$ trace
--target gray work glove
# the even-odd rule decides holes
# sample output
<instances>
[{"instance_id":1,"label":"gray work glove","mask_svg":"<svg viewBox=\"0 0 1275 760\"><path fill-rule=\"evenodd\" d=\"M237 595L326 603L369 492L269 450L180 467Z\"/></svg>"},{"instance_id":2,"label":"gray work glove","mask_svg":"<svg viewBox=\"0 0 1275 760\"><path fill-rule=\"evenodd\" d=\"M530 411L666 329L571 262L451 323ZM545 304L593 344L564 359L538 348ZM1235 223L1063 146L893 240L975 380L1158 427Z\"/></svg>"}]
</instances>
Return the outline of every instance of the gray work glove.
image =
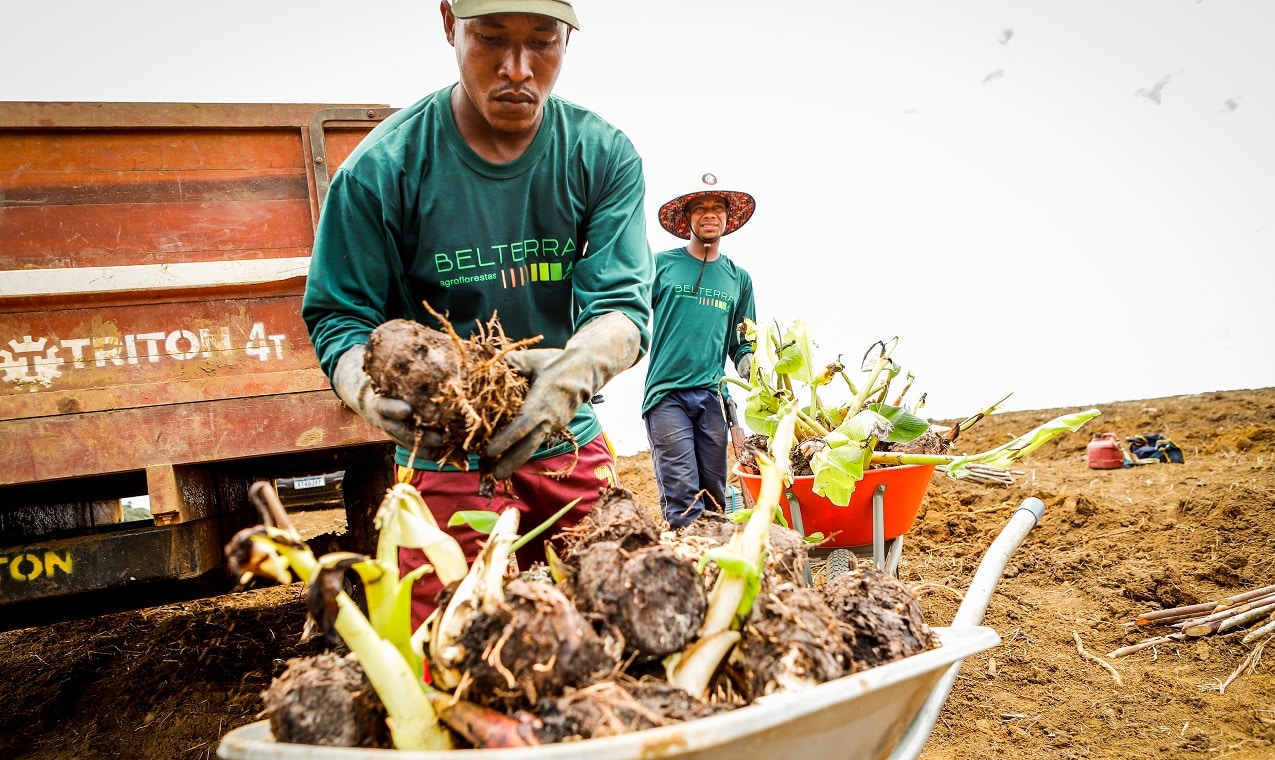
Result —
<instances>
[{"instance_id":1,"label":"gray work glove","mask_svg":"<svg viewBox=\"0 0 1275 760\"><path fill-rule=\"evenodd\" d=\"M410 451L415 448L420 456L429 458L431 451L441 447L443 440L439 433L425 430L421 434L418 448L413 420L413 410L410 404L400 399L382 396L374 390L371 379L364 369L365 344L359 344L350 348L339 358L331 380L332 387L344 403L370 423L384 431L393 440Z\"/></svg>"},{"instance_id":2,"label":"gray work glove","mask_svg":"<svg viewBox=\"0 0 1275 760\"><path fill-rule=\"evenodd\" d=\"M504 480L531 457L550 434L567 428L581 405L589 400L612 378L635 363L640 355L641 334L637 325L621 312L610 312L586 322L562 349L530 349L512 352L505 358L514 368L529 379L530 387L518 415L491 440L484 452L488 471L498 480Z\"/></svg>"},{"instance_id":3,"label":"gray work glove","mask_svg":"<svg viewBox=\"0 0 1275 760\"><path fill-rule=\"evenodd\" d=\"M753 361L753 353L750 352L743 355L735 364L739 377L745 380L750 380L750 373Z\"/></svg>"}]
</instances>

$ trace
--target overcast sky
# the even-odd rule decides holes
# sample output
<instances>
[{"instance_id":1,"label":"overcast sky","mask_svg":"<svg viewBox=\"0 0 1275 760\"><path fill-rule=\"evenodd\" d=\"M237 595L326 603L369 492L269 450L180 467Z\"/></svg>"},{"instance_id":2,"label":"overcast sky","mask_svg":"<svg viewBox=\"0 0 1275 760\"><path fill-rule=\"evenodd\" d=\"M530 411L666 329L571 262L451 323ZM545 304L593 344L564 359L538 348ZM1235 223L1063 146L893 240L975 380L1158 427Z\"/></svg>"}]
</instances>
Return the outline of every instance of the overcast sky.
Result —
<instances>
[{"instance_id":1,"label":"overcast sky","mask_svg":"<svg viewBox=\"0 0 1275 760\"><path fill-rule=\"evenodd\" d=\"M806 319L826 356L856 360L873 340L899 336L895 360L913 371L933 417L964 417L1012 391L1006 409L1102 406L1103 402L1275 385L1271 343L1275 240L1275 70L1269 55L1275 8L1270 0L813 0L803 3L744 0L576 0L583 30L573 36L557 93L590 107L628 133L645 159L651 246L658 252L679 244L655 222L655 210L706 170L758 199L754 220L724 242L722 250L754 274L760 320ZM427 0L174 2L47 0L6 4L0 100L382 103L400 108L455 80L455 60L442 35L437 5ZM622 454L647 448L638 413L645 362L613 382L599 411Z\"/></svg>"}]
</instances>

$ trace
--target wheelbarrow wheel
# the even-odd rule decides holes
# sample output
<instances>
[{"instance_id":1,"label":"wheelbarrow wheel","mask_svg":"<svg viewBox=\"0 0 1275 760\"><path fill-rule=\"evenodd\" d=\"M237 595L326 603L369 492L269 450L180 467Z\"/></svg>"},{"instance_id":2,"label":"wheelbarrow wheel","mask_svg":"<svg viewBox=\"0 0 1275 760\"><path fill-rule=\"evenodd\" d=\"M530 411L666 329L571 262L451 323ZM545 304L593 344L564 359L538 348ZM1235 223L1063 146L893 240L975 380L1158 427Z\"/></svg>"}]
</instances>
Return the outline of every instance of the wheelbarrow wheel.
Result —
<instances>
[{"instance_id":1,"label":"wheelbarrow wheel","mask_svg":"<svg viewBox=\"0 0 1275 760\"><path fill-rule=\"evenodd\" d=\"M853 564L857 564L857 560L851 550L843 548L839 548L831 551L826 561L826 579L830 581L842 574L848 572Z\"/></svg>"}]
</instances>

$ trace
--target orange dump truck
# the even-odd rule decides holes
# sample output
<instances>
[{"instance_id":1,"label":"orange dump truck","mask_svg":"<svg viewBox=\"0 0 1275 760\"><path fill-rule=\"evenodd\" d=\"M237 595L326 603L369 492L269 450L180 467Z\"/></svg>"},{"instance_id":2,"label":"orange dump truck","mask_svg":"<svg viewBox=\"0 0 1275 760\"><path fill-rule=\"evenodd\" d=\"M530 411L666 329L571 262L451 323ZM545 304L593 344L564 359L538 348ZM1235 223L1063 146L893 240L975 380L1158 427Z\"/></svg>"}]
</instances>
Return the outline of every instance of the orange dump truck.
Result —
<instances>
[{"instance_id":1,"label":"orange dump truck","mask_svg":"<svg viewBox=\"0 0 1275 760\"><path fill-rule=\"evenodd\" d=\"M38 619L48 605L117 595L124 606L145 604L147 589L196 578L229 589L221 548L236 530L257 520L245 493L252 481L342 472L350 548L369 548L372 514L392 479L391 450L385 436L340 404L319 368L299 312L314 229L332 171L392 108L372 105L0 102L0 618L7 629Z\"/></svg>"}]
</instances>

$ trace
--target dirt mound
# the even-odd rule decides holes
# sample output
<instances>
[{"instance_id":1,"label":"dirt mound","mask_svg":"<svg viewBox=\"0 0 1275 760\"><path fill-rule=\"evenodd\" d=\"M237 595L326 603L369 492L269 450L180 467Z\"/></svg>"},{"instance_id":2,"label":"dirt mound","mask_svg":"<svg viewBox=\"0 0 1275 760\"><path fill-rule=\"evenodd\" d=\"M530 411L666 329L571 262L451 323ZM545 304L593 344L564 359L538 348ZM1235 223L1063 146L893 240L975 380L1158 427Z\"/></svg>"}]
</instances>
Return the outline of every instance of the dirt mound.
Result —
<instances>
[{"instance_id":1,"label":"dirt mound","mask_svg":"<svg viewBox=\"0 0 1275 760\"><path fill-rule=\"evenodd\" d=\"M1275 655L1240 670L1256 646L1239 642L1244 632L1215 634L1106 661L1121 679L1080 653L1077 642L1097 657L1156 633L1125 626L1143 611L1213 600L1275 582L1275 388L1223 392L1096 405L1104 412L1078 433L1060 436L1024 460L1008 487L953 481L935 474L914 529L905 537L900 577L918 589L928 623L949 623L983 553L1017 506L1033 495L1046 503L1045 516L1014 555L983 620L1003 637L999 647L967 659L922 757L928 760L979 757L1059 758L1194 757L1257 758L1275 755ZM299 586L273 588L0 634L0 756L11 758L213 757L224 732L257 719L262 691L288 658L319 651L319 641L298 645L304 616ZM1092 432L1168 434L1183 450L1187 462L1100 471L1087 468L1083 452ZM1073 408L996 414L961 435L956 448L966 453L989 448ZM621 459L619 480L645 506L659 508L648 455Z\"/></svg>"}]
</instances>

